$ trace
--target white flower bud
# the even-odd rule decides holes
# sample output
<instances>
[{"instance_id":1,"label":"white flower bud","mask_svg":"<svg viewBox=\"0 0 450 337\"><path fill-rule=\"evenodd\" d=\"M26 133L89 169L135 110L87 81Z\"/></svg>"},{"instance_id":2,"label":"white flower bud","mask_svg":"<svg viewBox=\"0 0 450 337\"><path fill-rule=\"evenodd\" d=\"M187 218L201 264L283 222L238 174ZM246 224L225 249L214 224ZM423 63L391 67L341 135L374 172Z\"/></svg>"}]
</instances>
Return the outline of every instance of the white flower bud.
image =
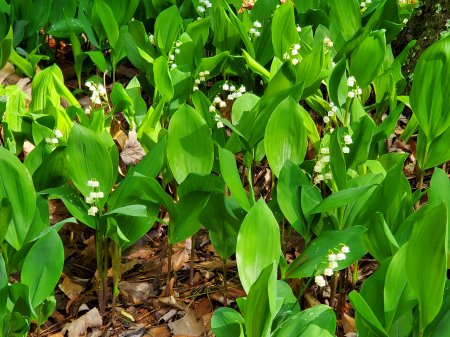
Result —
<instances>
[{"instance_id":1,"label":"white flower bud","mask_svg":"<svg viewBox=\"0 0 450 337\"><path fill-rule=\"evenodd\" d=\"M350 152L350 148L346 146L345 145L342 149L343 153L348 154Z\"/></svg>"},{"instance_id":2,"label":"white flower bud","mask_svg":"<svg viewBox=\"0 0 450 337\"><path fill-rule=\"evenodd\" d=\"M355 85L356 81L355 77L354 76L350 76L347 80L347 86L352 87Z\"/></svg>"},{"instance_id":3,"label":"white flower bud","mask_svg":"<svg viewBox=\"0 0 450 337\"><path fill-rule=\"evenodd\" d=\"M89 207L88 214L90 216L95 216L96 214L97 212L98 214L98 208L94 206L93 205L90 209Z\"/></svg>"},{"instance_id":4,"label":"white flower bud","mask_svg":"<svg viewBox=\"0 0 450 337\"><path fill-rule=\"evenodd\" d=\"M92 179L87 182L87 186L92 187L98 187L100 186L98 181Z\"/></svg>"},{"instance_id":5,"label":"white flower bud","mask_svg":"<svg viewBox=\"0 0 450 337\"><path fill-rule=\"evenodd\" d=\"M316 285L318 285L320 287L324 287L326 284L326 282L324 278L322 277L324 276L318 275L320 276L315 276L315 281Z\"/></svg>"},{"instance_id":6,"label":"white flower bud","mask_svg":"<svg viewBox=\"0 0 450 337\"><path fill-rule=\"evenodd\" d=\"M333 269L329 268L325 268L324 272L322 273L326 276L332 276L334 274Z\"/></svg>"},{"instance_id":7,"label":"white flower bud","mask_svg":"<svg viewBox=\"0 0 450 337\"><path fill-rule=\"evenodd\" d=\"M339 261L344 260L346 259L346 255L343 253L339 253L336 255L336 259Z\"/></svg>"},{"instance_id":8,"label":"white flower bud","mask_svg":"<svg viewBox=\"0 0 450 337\"><path fill-rule=\"evenodd\" d=\"M351 136L347 134L347 135L344 136L344 143L347 145L349 145L353 143L352 138Z\"/></svg>"},{"instance_id":9,"label":"white flower bud","mask_svg":"<svg viewBox=\"0 0 450 337\"><path fill-rule=\"evenodd\" d=\"M293 60L291 61L293 65L297 65L299 62L300 61L296 58L293 58L295 59L291 59Z\"/></svg>"}]
</instances>

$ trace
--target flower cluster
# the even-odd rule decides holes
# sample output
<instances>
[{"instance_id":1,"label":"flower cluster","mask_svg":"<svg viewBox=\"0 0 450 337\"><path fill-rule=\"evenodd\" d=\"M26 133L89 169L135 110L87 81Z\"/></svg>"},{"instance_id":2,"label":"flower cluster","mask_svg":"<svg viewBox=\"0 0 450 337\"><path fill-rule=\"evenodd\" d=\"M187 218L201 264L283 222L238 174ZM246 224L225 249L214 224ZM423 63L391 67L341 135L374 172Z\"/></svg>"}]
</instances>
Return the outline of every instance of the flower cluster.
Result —
<instances>
[{"instance_id":1,"label":"flower cluster","mask_svg":"<svg viewBox=\"0 0 450 337\"><path fill-rule=\"evenodd\" d=\"M327 116L324 117L323 120L327 125L330 121L330 118L334 116L338 109L333 102L330 102L330 109L327 113Z\"/></svg>"},{"instance_id":2,"label":"flower cluster","mask_svg":"<svg viewBox=\"0 0 450 337\"><path fill-rule=\"evenodd\" d=\"M342 149L343 153L348 154L350 152L350 148L346 145L349 145L353 143L352 138L349 134L348 134L344 136L344 142L345 146Z\"/></svg>"},{"instance_id":3,"label":"flower cluster","mask_svg":"<svg viewBox=\"0 0 450 337\"><path fill-rule=\"evenodd\" d=\"M168 64L169 64L171 69L175 69L177 66L177 64L175 62L175 57L181 52L179 48L182 44L181 41L177 40L175 43L175 47L172 54L172 52L169 53L168 58L169 56ZM173 47L172 48L173 50Z\"/></svg>"},{"instance_id":4,"label":"flower cluster","mask_svg":"<svg viewBox=\"0 0 450 337\"><path fill-rule=\"evenodd\" d=\"M201 83L206 81L206 77L211 73L207 70L199 72L199 76L194 82L193 91L195 91L199 90L199 87L198 87Z\"/></svg>"},{"instance_id":5,"label":"flower cluster","mask_svg":"<svg viewBox=\"0 0 450 337\"><path fill-rule=\"evenodd\" d=\"M89 89L92 93L91 97L90 98L91 102L94 104L100 105L102 102L102 98L105 102L107 100L106 91L105 87L101 84L96 85L95 83L91 81L87 81L85 84Z\"/></svg>"},{"instance_id":6,"label":"flower cluster","mask_svg":"<svg viewBox=\"0 0 450 337\"><path fill-rule=\"evenodd\" d=\"M331 48L335 45L334 44L330 38L329 37L325 37L323 40L323 44L324 43L326 47Z\"/></svg>"},{"instance_id":7,"label":"flower cluster","mask_svg":"<svg viewBox=\"0 0 450 337\"><path fill-rule=\"evenodd\" d=\"M154 35L150 33L149 35L149 39L150 43L154 46L156 46L156 43Z\"/></svg>"},{"instance_id":8,"label":"flower cluster","mask_svg":"<svg viewBox=\"0 0 450 337\"><path fill-rule=\"evenodd\" d=\"M341 243L341 247L331 250L327 256L327 267L323 271L323 275L327 276L331 276L334 274L334 270L338 267L338 261L346 260L346 256L350 251L349 247ZM327 284L325 278L321 275L315 275L315 282L319 287L323 287Z\"/></svg>"},{"instance_id":9,"label":"flower cluster","mask_svg":"<svg viewBox=\"0 0 450 337\"><path fill-rule=\"evenodd\" d=\"M350 76L347 80L347 86L352 89L348 92L347 96L352 99L362 94L362 89L356 84L356 80L354 76Z\"/></svg>"},{"instance_id":10,"label":"flower cluster","mask_svg":"<svg viewBox=\"0 0 450 337\"><path fill-rule=\"evenodd\" d=\"M212 6L211 2L208 0L199 0L200 5L197 7L197 11L200 13L204 13L206 10L206 8L211 8Z\"/></svg>"},{"instance_id":11,"label":"flower cluster","mask_svg":"<svg viewBox=\"0 0 450 337\"><path fill-rule=\"evenodd\" d=\"M259 29L262 28L262 24L258 21L255 21L253 24L253 26L249 31L248 33L250 37L255 38L260 37L261 35L261 33Z\"/></svg>"},{"instance_id":12,"label":"flower cluster","mask_svg":"<svg viewBox=\"0 0 450 337\"><path fill-rule=\"evenodd\" d=\"M283 54L283 58L286 60L287 60L291 59L291 63L296 66L299 62L299 57L298 59L299 53L299 51L301 47L300 44L293 44L290 49L290 53L287 52ZM292 60L291 58L292 55Z\"/></svg>"},{"instance_id":13,"label":"flower cluster","mask_svg":"<svg viewBox=\"0 0 450 337\"><path fill-rule=\"evenodd\" d=\"M241 85L238 89L234 84L226 82L222 85L222 90L223 88L224 92L228 92L226 100L230 100L231 101L237 98L242 96L246 91L246 90L245 86ZM213 103L209 108L210 113L215 111L215 107L217 104L221 108L225 108L226 106L226 102L218 95L213 99Z\"/></svg>"},{"instance_id":14,"label":"flower cluster","mask_svg":"<svg viewBox=\"0 0 450 337\"><path fill-rule=\"evenodd\" d=\"M320 150L319 155L313 170L316 174L315 178L314 179L314 184L317 184L325 180L330 180L333 178L330 167L329 168L330 159L329 148L327 147L322 147Z\"/></svg>"},{"instance_id":15,"label":"flower cluster","mask_svg":"<svg viewBox=\"0 0 450 337\"><path fill-rule=\"evenodd\" d=\"M93 205L94 204L100 199L104 198L104 194L103 192L98 190L100 186L99 181L95 180L96 179L92 179L87 182L87 186L92 187L95 191L91 191L87 197L85 199L86 203L90 204L91 206L88 211L88 215L93 216L97 214L99 210L97 206Z\"/></svg>"},{"instance_id":16,"label":"flower cluster","mask_svg":"<svg viewBox=\"0 0 450 337\"><path fill-rule=\"evenodd\" d=\"M372 2L372 0L365 0L367 1L363 1L360 3L360 7L363 9L361 10L365 10L367 6L371 4Z\"/></svg>"},{"instance_id":17,"label":"flower cluster","mask_svg":"<svg viewBox=\"0 0 450 337\"><path fill-rule=\"evenodd\" d=\"M59 140L59 138L63 137L63 136L62 132L58 129L55 129L54 133L54 137L49 137L45 138L46 143L49 144L58 144Z\"/></svg>"}]
</instances>

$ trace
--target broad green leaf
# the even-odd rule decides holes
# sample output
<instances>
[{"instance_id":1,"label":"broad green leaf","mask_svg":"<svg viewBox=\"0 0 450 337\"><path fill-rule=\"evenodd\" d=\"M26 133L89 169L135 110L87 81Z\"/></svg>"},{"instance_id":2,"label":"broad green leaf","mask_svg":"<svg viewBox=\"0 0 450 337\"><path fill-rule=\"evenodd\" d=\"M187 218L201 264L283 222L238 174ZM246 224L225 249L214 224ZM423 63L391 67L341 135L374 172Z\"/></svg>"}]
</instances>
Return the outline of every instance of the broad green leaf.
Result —
<instances>
[{"instance_id":1,"label":"broad green leaf","mask_svg":"<svg viewBox=\"0 0 450 337\"><path fill-rule=\"evenodd\" d=\"M419 302L419 319L420 331L422 332L426 327L437 315L442 304L446 279L447 263L447 209L444 202L437 206L431 207L425 213L415 224L408 245L406 263L406 275L410 285L417 297Z\"/></svg>"},{"instance_id":2,"label":"broad green leaf","mask_svg":"<svg viewBox=\"0 0 450 337\"><path fill-rule=\"evenodd\" d=\"M275 12L273 16L272 23L272 40L274 51L275 56L282 60L284 53L288 52L289 53L292 46L295 44L301 42L296 28L294 13L294 7L292 2L288 1L278 7Z\"/></svg>"},{"instance_id":3,"label":"broad green leaf","mask_svg":"<svg viewBox=\"0 0 450 337\"><path fill-rule=\"evenodd\" d=\"M433 322L429 325L427 327L424 332L423 337L445 337L448 335L448 331L450 331L450 284L449 280L447 280L445 288L443 303L440 311Z\"/></svg>"},{"instance_id":4,"label":"broad green leaf","mask_svg":"<svg viewBox=\"0 0 450 337\"><path fill-rule=\"evenodd\" d=\"M30 250L24 260L21 272L21 282L29 287L29 295L32 306L36 307L44 301L53 291L61 275L64 263L64 249L60 237L56 231L50 231L49 233L38 240Z\"/></svg>"},{"instance_id":5,"label":"broad green leaf","mask_svg":"<svg viewBox=\"0 0 450 337\"><path fill-rule=\"evenodd\" d=\"M6 198L2 198L0 201L0 244L2 244L8 229L8 227L12 218L12 209L9 200ZM0 283L0 288L2 287ZM0 259L0 263L2 262ZM0 282L2 282L1 278ZM1 264L0 267L1 269Z\"/></svg>"},{"instance_id":6,"label":"broad green leaf","mask_svg":"<svg viewBox=\"0 0 450 337\"><path fill-rule=\"evenodd\" d=\"M373 187L373 185L369 185L367 186L363 186L352 188L350 188L333 193L328 197L310 212L310 214L327 212L349 204L355 202Z\"/></svg>"},{"instance_id":7,"label":"broad green leaf","mask_svg":"<svg viewBox=\"0 0 450 337\"><path fill-rule=\"evenodd\" d=\"M355 291L353 291L349 294L349 298L352 305L363 318L364 319L364 323L368 325L371 330L378 336L388 337L388 335L368 304L367 304L359 293Z\"/></svg>"},{"instance_id":8,"label":"broad green leaf","mask_svg":"<svg viewBox=\"0 0 450 337\"><path fill-rule=\"evenodd\" d=\"M289 222L300 235L306 236L306 223L301 210L301 194L300 196L301 187L305 185L310 186L310 181L299 167L290 161L287 161L280 172L277 188L277 198L279 206L284 215Z\"/></svg>"},{"instance_id":9,"label":"broad green leaf","mask_svg":"<svg viewBox=\"0 0 450 337\"><path fill-rule=\"evenodd\" d=\"M341 145L341 141L344 137L344 129L340 128L331 133L329 149L330 149L330 165L333 177L339 190L345 189L347 182L347 170L343 152L342 151L342 147L345 145Z\"/></svg>"},{"instance_id":10,"label":"broad green leaf","mask_svg":"<svg viewBox=\"0 0 450 337\"><path fill-rule=\"evenodd\" d=\"M322 337L333 336L336 330L336 317L332 309L328 306L322 304L312 307L290 316L272 333L272 337L297 337L318 336ZM310 330L311 326L315 326L317 331L313 332Z\"/></svg>"},{"instance_id":11,"label":"broad green leaf","mask_svg":"<svg viewBox=\"0 0 450 337\"><path fill-rule=\"evenodd\" d=\"M339 248L343 244L350 248L350 253L346 254L347 258L339 262L336 271L347 267L363 256L367 251L362 242L362 236L366 229L361 226L354 226L342 231L330 231L322 232L288 267L287 274L287 278L296 278L311 277L326 268L328 262L327 257L330 249Z\"/></svg>"},{"instance_id":12,"label":"broad green leaf","mask_svg":"<svg viewBox=\"0 0 450 337\"><path fill-rule=\"evenodd\" d=\"M405 271L405 266L407 250L407 245L403 245L397 252L392 259L387 270L384 291L384 300L385 322L386 330L389 330L394 321L403 315L417 305L417 301L415 296L407 282Z\"/></svg>"},{"instance_id":13,"label":"broad green leaf","mask_svg":"<svg viewBox=\"0 0 450 337\"><path fill-rule=\"evenodd\" d=\"M202 225L208 229L211 241L216 251L222 259L226 259L236 252L236 243L239 229L241 222L235 215L234 212L239 207L233 197L225 197L223 194L215 193L209 199L199 218Z\"/></svg>"},{"instance_id":14,"label":"broad green leaf","mask_svg":"<svg viewBox=\"0 0 450 337\"><path fill-rule=\"evenodd\" d=\"M200 229L201 225L199 217L202 211L209 199L211 193L200 191L193 191L181 198L179 202L175 204L176 214L171 214L172 218L169 228L169 241L171 244L183 241L192 236Z\"/></svg>"},{"instance_id":15,"label":"broad green leaf","mask_svg":"<svg viewBox=\"0 0 450 337\"><path fill-rule=\"evenodd\" d=\"M243 222L239 231L236 249L236 257L240 280L244 290L248 293L251 287L256 281L263 270L274 261L278 262L280 254L280 234L278 224L272 212L266 204L261 198L250 210Z\"/></svg>"},{"instance_id":16,"label":"broad green leaf","mask_svg":"<svg viewBox=\"0 0 450 337\"><path fill-rule=\"evenodd\" d=\"M31 225L35 211L36 205L36 198L32 180L30 175L24 165L10 152L4 148L0 146L0 199L6 198L9 202L12 214L12 220L7 228L5 240L17 250L20 249Z\"/></svg>"},{"instance_id":17,"label":"broad green leaf","mask_svg":"<svg viewBox=\"0 0 450 337\"><path fill-rule=\"evenodd\" d=\"M450 127L446 130L436 138L431 140L427 138L425 134L420 130L417 140L417 159L420 169L425 170L437 166L450 160L450 147L447 146L447 140L450 136Z\"/></svg>"},{"instance_id":18,"label":"broad green leaf","mask_svg":"<svg viewBox=\"0 0 450 337\"><path fill-rule=\"evenodd\" d=\"M68 139L67 152L69 167L69 174L74 184L83 195L87 196L93 191L92 187L88 186L88 181L93 180L100 182L98 190L103 192L105 196L102 200L104 204L114 184L114 174L113 170L117 170L117 162L114 167L113 165L109 151L99 136L89 129L75 123Z\"/></svg>"},{"instance_id":19,"label":"broad green leaf","mask_svg":"<svg viewBox=\"0 0 450 337\"><path fill-rule=\"evenodd\" d=\"M386 40L384 30L379 30L370 33L359 45L353 52L350 59L350 74L356 78L357 85L363 88L370 84L370 83L377 75L385 57L386 47Z\"/></svg>"},{"instance_id":20,"label":"broad green leaf","mask_svg":"<svg viewBox=\"0 0 450 337\"><path fill-rule=\"evenodd\" d=\"M107 212L105 215L106 216L115 214L126 215L137 217L146 217L147 215L147 211L145 206L144 205L134 204L135 205L130 205L116 208Z\"/></svg>"},{"instance_id":21,"label":"broad green leaf","mask_svg":"<svg viewBox=\"0 0 450 337\"><path fill-rule=\"evenodd\" d=\"M241 332L242 326L245 322L244 318L236 311L230 308L226 307L221 307L215 310L211 320L211 328L216 336L217 337L242 337Z\"/></svg>"},{"instance_id":22,"label":"broad green leaf","mask_svg":"<svg viewBox=\"0 0 450 337\"><path fill-rule=\"evenodd\" d=\"M270 337L272 322L276 314L276 280L277 264L274 262L263 269L255 282L250 288L247 299L245 313L244 315L246 332L248 337Z\"/></svg>"},{"instance_id":23,"label":"broad green leaf","mask_svg":"<svg viewBox=\"0 0 450 337\"><path fill-rule=\"evenodd\" d=\"M109 44L112 48L116 48L119 38L119 28L116 20L110 6L101 0L94 0L93 12L98 16L101 23L108 39Z\"/></svg>"},{"instance_id":24,"label":"broad green leaf","mask_svg":"<svg viewBox=\"0 0 450 337\"><path fill-rule=\"evenodd\" d=\"M438 168L436 168L433 173L431 180L430 187L428 194L428 204L432 206L439 205L441 202L445 202L448 210L450 207L450 181L448 176L445 172ZM447 226L450 226L450 212L447 212ZM447 250L450 245L449 240L447 243ZM446 230L449 231L449 229Z\"/></svg>"},{"instance_id":25,"label":"broad green leaf","mask_svg":"<svg viewBox=\"0 0 450 337\"><path fill-rule=\"evenodd\" d=\"M160 93L166 103L171 100L174 94L174 89L171 76L169 71L168 62L165 56L160 56L154 60L154 68L155 84L156 88Z\"/></svg>"},{"instance_id":26,"label":"broad green leaf","mask_svg":"<svg viewBox=\"0 0 450 337\"><path fill-rule=\"evenodd\" d=\"M382 261L387 258L392 256L398 250L399 246L396 240L385 221L383 215L378 212L373 212L373 215L369 221L368 230L364 236L364 241L367 248L371 255L375 257L378 261Z\"/></svg>"},{"instance_id":27,"label":"broad green leaf","mask_svg":"<svg viewBox=\"0 0 450 337\"><path fill-rule=\"evenodd\" d=\"M85 224L91 228L95 229L96 227L95 221L93 217L88 215L88 205L84 203L80 197L73 189L66 186L61 187L48 189L40 192L42 194L49 194L50 198L58 198L62 201L69 212L72 215L78 220Z\"/></svg>"},{"instance_id":28,"label":"broad green leaf","mask_svg":"<svg viewBox=\"0 0 450 337\"><path fill-rule=\"evenodd\" d=\"M219 148L219 156L220 170L223 177L234 198L235 198L244 210L249 211L250 207L249 199L240 179L240 175L236 166L236 160L234 155L229 151L223 148Z\"/></svg>"},{"instance_id":29,"label":"broad green leaf","mask_svg":"<svg viewBox=\"0 0 450 337\"><path fill-rule=\"evenodd\" d=\"M182 25L182 19L176 6L171 6L158 14L155 24L155 38L157 46L165 53L169 52L173 45L180 32Z\"/></svg>"},{"instance_id":30,"label":"broad green leaf","mask_svg":"<svg viewBox=\"0 0 450 337\"><path fill-rule=\"evenodd\" d=\"M450 127L450 106L446 100L450 95L450 83L447 78L450 78L450 35L436 42L424 51L418 62L414 72L414 78L411 90L410 97L411 107L423 131L430 142L439 136Z\"/></svg>"},{"instance_id":31,"label":"broad green leaf","mask_svg":"<svg viewBox=\"0 0 450 337\"><path fill-rule=\"evenodd\" d=\"M329 15L330 19L330 30L332 34L332 39L335 39L341 35L344 41L349 41L356 33L361 26L361 21L360 6L358 1L354 0L331 0L328 4L332 7Z\"/></svg>"},{"instance_id":32,"label":"broad green leaf","mask_svg":"<svg viewBox=\"0 0 450 337\"><path fill-rule=\"evenodd\" d=\"M278 176L285 162L289 160L298 165L303 162L307 148L307 135L302 118L298 103L294 101L290 96L280 103L270 117L265 130L264 145L266 154L271 168L275 175Z\"/></svg>"},{"instance_id":33,"label":"broad green leaf","mask_svg":"<svg viewBox=\"0 0 450 337\"><path fill-rule=\"evenodd\" d=\"M2 38L0 42L0 69L4 69L3 68L7 62L11 52L12 48L13 33L13 29L11 26L6 37Z\"/></svg>"},{"instance_id":34,"label":"broad green leaf","mask_svg":"<svg viewBox=\"0 0 450 337\"><path fill-rule=\"evenodd\" d=\"M175 113L170 120L168 131L167 148L167 156L170 168L176 180L179 184L186 178L189 173L206 174L210 173L213 165L214 157L214 150L210 130L201 116L191 107L184 103Z\"/></svg>"}]
</instances>

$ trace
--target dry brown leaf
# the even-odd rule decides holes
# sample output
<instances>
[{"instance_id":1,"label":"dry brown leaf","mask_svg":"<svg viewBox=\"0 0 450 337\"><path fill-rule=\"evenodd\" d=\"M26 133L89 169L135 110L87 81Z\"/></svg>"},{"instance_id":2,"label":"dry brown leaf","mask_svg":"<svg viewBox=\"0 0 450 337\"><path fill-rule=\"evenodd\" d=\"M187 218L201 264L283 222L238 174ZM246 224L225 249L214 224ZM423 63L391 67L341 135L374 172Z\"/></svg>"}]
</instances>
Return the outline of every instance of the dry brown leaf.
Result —
<instances>
[{"instance_id":1,"label":"dry brown leaf","mask_svg":"<svg viewBox=\"0 0 450 337\"><path fill-rule=\"evenodd\" d=\"M170 323L168 325L174 335L195 336L200 336L204 333L204 328L202 319L198 320L192 310L186 309L185 316L178 320Z\"/></svg>"},{"instance_id":2,"label":"dry brown leaf","mask_svg":"<svg viewBox=\"0 0 450 337\"><path fill-rule=\"evenodd\" d=\"M84 315L80 317L76 320L70 323L65 325L60 333L64 334L68 331L68 337L76 337L85 336L89 328L96 328L102 326L102 318L98 312L97 308L93 308L88 312Z\"/></svg>"},{"instance_id":3,"label":"dry brown leaf","mask_svg":"<svg viewBox=\"0 0 450 337\"><path fill-rule=\"evenodd\" d=\"M60 285L58 286L69 299L72 299L79 296L84 289L85 288L81 285L75 282L70 278L66 277Z\"/></svg>"},{"instance_id":4,"label":"dry brown leaf","mask_svg":"<svg viewBox=\"0 0 450 337\"><path fill-rule=\"evenodd\" d=\"M128 165L131 164L137 164L142 158L146 154L140 143L137 139L137 134L134 128L129 133L128 138L125 142L123 149L120 155L124 163Z\"/></svg>"},{"instance_id":5,"label":"dry brown leaf","mask_svg":"<svg viewBox=\"0 0 450 337\"><path fill-rule=\"evenodd\" d=\"M144 282L134 283L125 281L121 281L119 284L120 296L122 300L125 303L129 305L138 305L144 303L151 296L156 296L153 287L150 283Z\"/></svg>"},{"instance_id":6,"label":"dry brown leaf","mask_svg":"<svg viewBox=\"0 0 450 337\"><path fill-rule=\"evenodd\" d=\"M167 326L161 326L153 328L148 332L148 333L150 337L170 337L171 335L169 330ZM144 337L146 337L145 335Z\"/></svg>"},{"instance_id":7,"label":"dry brown leaf","mask_svg":"<svg viewBox=\"0 0 450 337\"><path fill-rule=\"evenodd\" d=\"M353 333L357 332L356 331L355 326L355 319L345 313L343 313L343 315L341 319L342 326L343 328L344 334Z\"/></svg>"}]
</instances>

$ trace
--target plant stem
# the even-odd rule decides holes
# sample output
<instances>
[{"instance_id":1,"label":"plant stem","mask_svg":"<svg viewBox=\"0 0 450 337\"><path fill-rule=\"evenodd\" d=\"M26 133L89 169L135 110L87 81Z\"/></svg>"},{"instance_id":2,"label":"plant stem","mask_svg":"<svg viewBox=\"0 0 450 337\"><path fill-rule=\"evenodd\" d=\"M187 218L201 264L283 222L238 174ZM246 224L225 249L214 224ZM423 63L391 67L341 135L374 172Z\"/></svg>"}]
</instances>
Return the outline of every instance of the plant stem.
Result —
<instances>
[{"instance_id":1,"label":"plant stem","mask_svg":"<svg viewBox=\"0 0 450 337\"><path fill-rule=\"evenodd\" d=\"M167 253L168 265L166 285L166 296L170 296L169 286L170 282L172 268L171 263L172 265L172 244L170 243L168 243L168 249Z\"/></svg>"},{"instance_id":2,"label":"plant stem","mask_svg":"<svg viewBox=\"0 0 450 337\"><path fill-rule=\"evenodd\" d=\"M227 305L228 290L227 287L227 272L226 259L224 259L222 260L223 264L223 287L224 303L225 308Z\"/></svg>"},{"instance_id":3,"label":"plant stem","mask_svg":"<svg viewBox=\"0 0 450 337\"><path fill-rule=\"evenodd\" d=\"M96 255L98 278L98 292L99 310L101 315L104 315L106 311L106 296L107 276L105 270L105 255L104 238L98 229L95 234L96 248Z\"/></svg>"},{"instance_id":4,"label":"plant stem","mask_svg":"<svg viewBox=\"0 0 450 337\"><path fill-rule=\"evenodd\" d=\"M335 302L336 290L337 286L337 282L336 273L333 273L330 283L330 307L334 308Z\"/></svg>"},{"instance_id":5,"label":"plant stem","mask_svg":"<svg viewBox=\"0 0 450 337\"><path fill-rule=\"evenodd\" d=\"M418 185L418 189L421 191L423 187L424 171L421 170L420 173ZM415 205L415 209L418 210L420 206L420 197L418 201L417 201Z\"/></svg>"},{"instance_id":6,"label":"plant stem","mask_svg":"<svg viewBox=\"0 0 450 337\"><path fill-rule=\"evenodd\" d=\"M195 233L191 238L191 247L190 266L190 275L189 280L190 286L193 286L194 282L194 268L195 250Z\"/></svg>"},{"instance_id":7,"label":"plant stem","mask_svg":"<svg viewBox=\"0 0 450 337\"><path fill-rule=\"evenodd\" d=\"M340 271L339 286L339 298L336 312L337 314L338 319L342 316L344 303L345 301L345 290L344 292L345 281L346 269L344 269Z\"/></svg>"},{"instance_id":8,"label":"plant stem","mask_svg":"<svg viewBox=\"0 0 450 337\"><path fill-rule=\"evenodd\" d=\"M120 281L121 277L121 248L116 242L112 241L112 258L113 280L113 291L112 314L112 318L113 324L115 323L117 298L119 294L119 290L118 285Z\"/></svg>"},{"instance_id":9,"label":"plant stem","mask_svg":"<svg viewBox=\"0 0 450 337\"><path fill-rule=\"evenodd\" d=\"M252 160L248 160L247 165L247 177L249 185L249 191L251 199L252 204L251 206L256 202L255 197L254 187L253 185L252 166Z\"/></svg>"},{"instance_id":10,"label":"plant stem","mask_svg":"<svg viewBox=\"0 0 450 337\"><path fill-rule=\"evenodd\" d=\"M353 266L354 266L353 270L352 281L352 290L354 290L356 286L356 283L358 279L358 262L355 262Z\"/></svg>"}]
</instances>

